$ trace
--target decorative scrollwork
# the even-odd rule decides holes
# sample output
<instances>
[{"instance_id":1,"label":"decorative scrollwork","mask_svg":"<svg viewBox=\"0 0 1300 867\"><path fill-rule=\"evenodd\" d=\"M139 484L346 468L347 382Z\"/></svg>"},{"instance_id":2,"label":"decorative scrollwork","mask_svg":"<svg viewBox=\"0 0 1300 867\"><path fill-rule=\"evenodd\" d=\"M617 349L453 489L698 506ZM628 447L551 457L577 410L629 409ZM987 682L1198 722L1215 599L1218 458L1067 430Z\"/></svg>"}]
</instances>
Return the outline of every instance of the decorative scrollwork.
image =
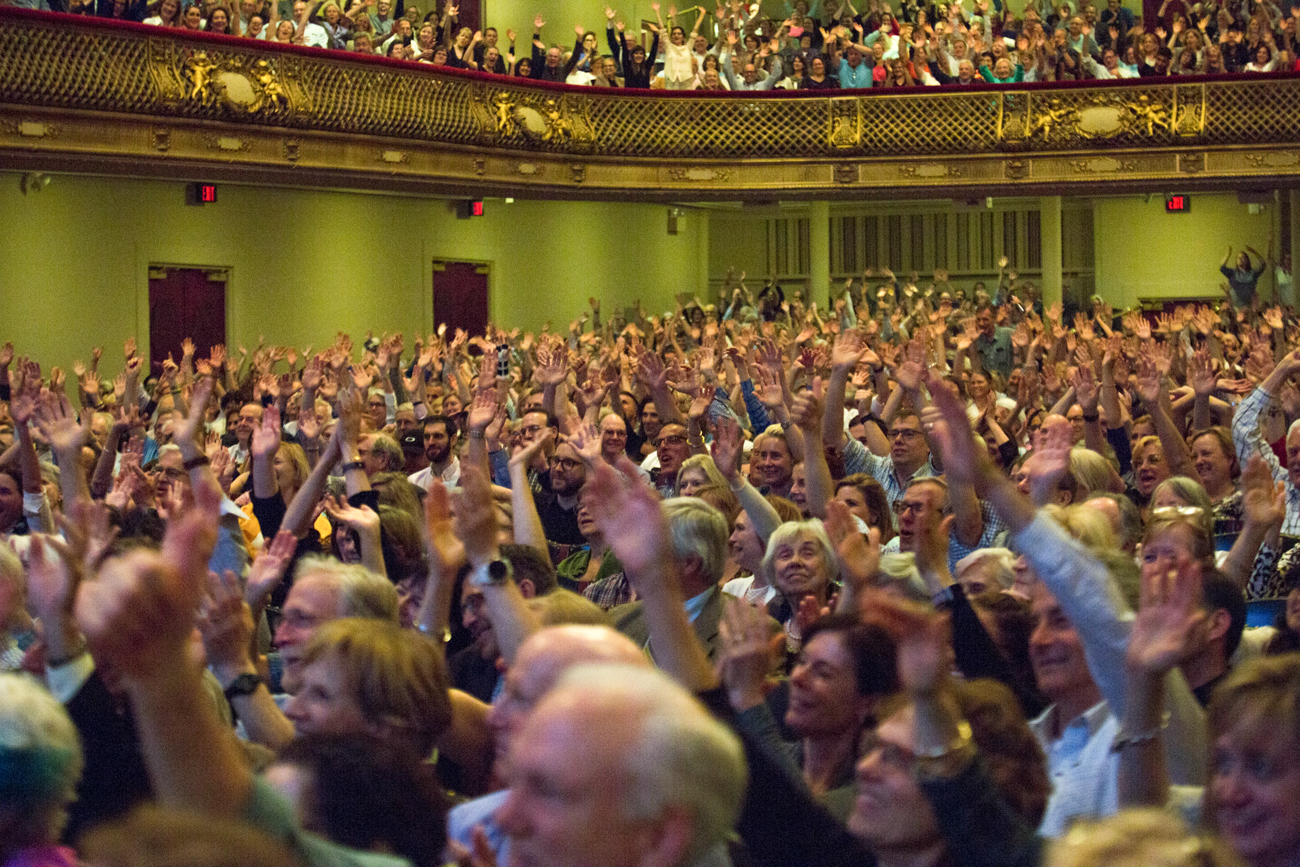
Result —
<instances>
[{"instance_id":1,"label":"decorative scrollwork","mask_svg":"<svg viewBox=\"0 0 1300 867\"><path fill-rule=\"evenodd\" d=\"M984 155L1005 160L1003 176L1011 180L1034 164L1030 156L1104 148L1187 150L1245 145L1291 148L1300 137L1300 78L1222 78L1188 84L1172 79L1072 87L967 91L962 88L930 88L895 96L875 92L756 97L660 96L650 92L591 92L509 79L466 76L415 64L361 63L344 54L328 55L257 43L157 34L95 21L68 23L0 11L0 104L143 117L233 122L287 129L431 143L463 150L500 148L509 160L529 151L572 155L577 163L599 158L734 163L747 160L824 161L837 183L857 182L849 160L899 158L930 162ZM177 149L167 137L154 135L154 153ZM1203 171L1179 156L1180 172Z\"/></svg>"},{"instance_id":2,"label":"decorative scrollwork","mask_svg":"<svg viewBox=\"0 0 1300 867\"><path fill-rule=\"evenodd\" d=\"M269 59L225 54L210 54L205 50L195 50L187 55L181 63L182 77L188 87L184 99L190 103L206 108L221 107L239 114L273 116L286 112L289 107L288 95L280 83L275 69Z\"/></svg>"},{"instance_id":3,"label":"decorative scrollwork","mask_svg":"<svg viewBox=\"0 0 1300 867\"><path fill-rule=\"evenodd\" d=\"M541 145L553 148L580 151L589 150L595 141L595 133L590 118L586 100L575 95L530 91L522 92L496 88L476 87L470 92L471 108L482 133L504 143Z\"/></svg>"}]
</instances>

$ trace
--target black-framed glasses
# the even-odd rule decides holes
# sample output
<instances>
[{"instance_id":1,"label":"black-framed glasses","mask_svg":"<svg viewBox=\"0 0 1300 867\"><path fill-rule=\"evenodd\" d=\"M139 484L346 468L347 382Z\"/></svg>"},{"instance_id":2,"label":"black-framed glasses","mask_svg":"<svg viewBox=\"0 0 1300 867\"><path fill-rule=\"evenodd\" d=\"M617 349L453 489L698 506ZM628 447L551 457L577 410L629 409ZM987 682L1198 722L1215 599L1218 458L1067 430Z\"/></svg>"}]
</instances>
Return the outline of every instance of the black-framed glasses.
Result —
<instances>
[{"instance_id":1,"label":"black-framed glasses","mask_svg":"<svg viewBox=\"0 0 1300 867\"><path fill-rule=\"evenodd\" d=\"M894 429L888 432L891 440L901 437L909 441L917 437L923 435L921 431L913 429Z\"/></svg>"}]
</instances>

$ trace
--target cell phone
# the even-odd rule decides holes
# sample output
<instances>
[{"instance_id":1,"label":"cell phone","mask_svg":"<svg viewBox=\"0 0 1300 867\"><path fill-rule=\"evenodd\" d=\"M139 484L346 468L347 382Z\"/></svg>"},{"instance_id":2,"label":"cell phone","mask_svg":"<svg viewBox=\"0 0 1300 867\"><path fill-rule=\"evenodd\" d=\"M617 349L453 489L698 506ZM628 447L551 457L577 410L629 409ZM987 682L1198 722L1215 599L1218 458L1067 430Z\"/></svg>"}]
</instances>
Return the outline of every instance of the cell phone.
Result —
<instances>
[{"instance_id":1,"label":"cell phone","mask_svg":"<svg viewBox=\"0 0 1300 867\"><path fill-rule=\"evenodd\" d=\"M510 370L510 352L508 344L502 343L497 346L497 365L496 376L499 378L509 378Z\"/></svg>"}]
</instances>

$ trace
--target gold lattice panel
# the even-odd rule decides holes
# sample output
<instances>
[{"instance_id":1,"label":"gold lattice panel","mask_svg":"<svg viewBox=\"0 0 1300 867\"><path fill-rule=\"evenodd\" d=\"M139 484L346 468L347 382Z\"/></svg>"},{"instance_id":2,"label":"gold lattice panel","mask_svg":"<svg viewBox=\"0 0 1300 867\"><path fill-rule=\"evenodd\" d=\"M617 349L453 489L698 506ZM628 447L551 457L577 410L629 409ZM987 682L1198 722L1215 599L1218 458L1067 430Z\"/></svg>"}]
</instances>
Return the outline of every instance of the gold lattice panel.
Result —
<instances>
[{"instance_id":1,"label":"gold lattice panel","mask_svg":"<svg viewBox=\"0 0 1300 867\"><path fill-rule=\"evenodd\" d=\"M666 96L653 92L597 93L581 88L545 88L506 78L490 80L436 71L268 46L249 41L190 38L87 21L72 24L0 7L0 103L227 122L421 141L509 153L527 152L675 160L849 160L874 157L1008 155L1109 149L1183 149L1196 145L1285 144L1300 141L1300 78L1222 79L1188 84L1179 79L1081 87L981 90L926 88L900 93L878 91L785 96Z\"/></svg>"}]
</instances>

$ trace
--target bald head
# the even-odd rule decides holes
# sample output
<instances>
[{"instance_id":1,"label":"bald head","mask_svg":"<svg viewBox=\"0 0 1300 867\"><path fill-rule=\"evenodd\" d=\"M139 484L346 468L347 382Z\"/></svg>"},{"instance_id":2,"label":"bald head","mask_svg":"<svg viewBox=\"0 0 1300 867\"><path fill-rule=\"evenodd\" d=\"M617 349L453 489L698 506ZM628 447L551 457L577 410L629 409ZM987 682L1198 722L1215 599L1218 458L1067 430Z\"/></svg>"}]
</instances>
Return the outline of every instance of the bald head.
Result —
<instances>
[{"instance_id":1,"label":"bald head","mask_svg":"<svg viewBox=\"0 0 1300 867\"><path fill-rule=\"evenodd\" d=\"M582 665L571 668L531 714L515 747L510 792L495 817L511 840L511 863L631 865L652 864L674 867L697 863L709 850L724 841L735 823L745 787L746 773L741 743L727 727L713 718L695 698L663 674L644 665Z\"/></svg>"},{"instance_id":2,"label":"bald head","mask_svg":"<svg viewBox=\"0 0 1300 867\"><path fill-rule=\"evenodd\" d=\"M627 637L609 627L571 624L544 628L530 637L521 645L514 661L506 673L504 687L489 713L488 721L495 734L498 761L504 760L512 743L535 706L569 669L582 664L619 664L650 668L650 663L639 647Z\"/></svg>"}]
</instances>

